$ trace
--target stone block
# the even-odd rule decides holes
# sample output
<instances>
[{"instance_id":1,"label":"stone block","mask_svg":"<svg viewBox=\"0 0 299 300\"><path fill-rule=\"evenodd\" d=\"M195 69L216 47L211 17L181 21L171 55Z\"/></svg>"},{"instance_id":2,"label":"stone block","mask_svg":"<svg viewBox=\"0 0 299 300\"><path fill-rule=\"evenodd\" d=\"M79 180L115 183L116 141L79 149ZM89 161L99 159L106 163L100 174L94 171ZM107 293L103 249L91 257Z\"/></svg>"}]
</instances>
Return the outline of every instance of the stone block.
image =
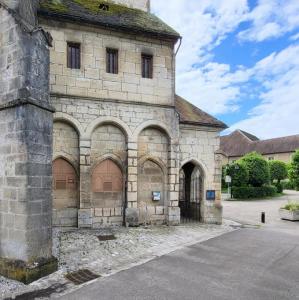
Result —
<instances>
[{"instance_id":1,"label":"stone block","mask_svg":"<svg viewBox=\"0 0 299 300\"><path fill-rule=\"evenodd\" d=\"M139 226L139 210L136 208L127 208L126 211L125 220L128 225L134 227Z\"/></svg>"}]
</instances>

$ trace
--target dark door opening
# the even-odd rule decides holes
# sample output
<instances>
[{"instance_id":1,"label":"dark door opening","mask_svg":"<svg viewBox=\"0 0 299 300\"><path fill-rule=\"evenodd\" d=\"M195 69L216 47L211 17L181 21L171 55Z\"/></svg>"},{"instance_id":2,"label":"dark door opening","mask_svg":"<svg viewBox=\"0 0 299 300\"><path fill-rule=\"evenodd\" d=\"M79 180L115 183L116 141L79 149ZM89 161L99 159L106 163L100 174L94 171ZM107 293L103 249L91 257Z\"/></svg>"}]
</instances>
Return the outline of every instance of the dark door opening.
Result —
<instances>
[{"instance_id":1,"label":"dark door opening","mask_svg":"<svg viewBox=\"0 0 299 300\"><path fill-rule=\"evenodd\" d=\"M181 221L182 223L190 221L196 221L201 222L201 207L203 191L203 178L201 169L192 163L186 163L182 168L180 172L180 185L179 206L181 210Z\"/></svg>"}]
</instances>

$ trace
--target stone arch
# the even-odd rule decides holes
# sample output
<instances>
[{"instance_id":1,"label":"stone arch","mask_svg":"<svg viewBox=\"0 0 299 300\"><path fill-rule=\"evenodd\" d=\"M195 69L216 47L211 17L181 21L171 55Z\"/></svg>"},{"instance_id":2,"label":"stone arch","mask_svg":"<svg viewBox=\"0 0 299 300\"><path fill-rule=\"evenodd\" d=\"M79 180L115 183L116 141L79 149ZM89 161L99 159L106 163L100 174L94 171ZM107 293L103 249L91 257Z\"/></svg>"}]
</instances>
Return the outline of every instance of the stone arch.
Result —
<instances>
[{"instance_id":1,"label":"stone arch","mask_svg":"<svg viewBox=\"0 0 299 300\"><path fill-rule=\"evenodd\" d=\"M112 154L103 154L91 167L91 171L89 172L93 173L93 172L97 167L99 164L106 160L110 160L114 162L120 169L125 175L126 169L126 168L123 162L119 156Z\"/></svg>"},{"instance_id":2,"label":"stone arch","mask_svg":"<svg viewBox=\"0 0 299 300\"><path fill-rule=\"evenodd\" d=\"M54 112L54 123L58 121L61 121L67 123L73 127L77 132L78 133L80 138L81 138L84 136L85 132L83 127L79 121L70 115L65 113L60 112L56 112L55 114Z\"/></svg>"},{"instance_id":3,"label":"stone arch","mask_svg":"<svg viewBox=\"0 0 299 300\"><path fill-rule=\"evenodd\" d=\"M203 173L204 179L206 179L206 175L208 171L207 165L202 161L195 158L188 158L181 162L181 168L188 163L190 163L194 164L194 165L199 167L202 171Z\"/></svg>"},{"instance_id":4,"label":"stone arch","mask_svg":"<svg viewBox=\"0 0 299 300\"><path fill-rule=\"evenodd\" d=\"M149 120L147 121L142 123L134 130L133 134L133 138L132 138L134 142L137 142L140 134L144 129L149 128L156 128L160 130L165 132L167 134L170 143L172 142L174 138L166 124L160 121L154 120Z\"/></svg>"},{"instance_id":5,"label":"stone arch","mask_svg":"<svg viewBox=\"0 0 299 300\"><path fill-rule=\"evenodd\" d=\"M60 226L76 227L78 222L79 195L79 177L75 167L69 160L64 157L60 156L53 161L53 225Z\"/></svg>"},{"instance_id":6,"label":"stone arch","mask_svg":"<svg viewBox=\"0 0 299 300\"><path fill-rule=\"evenodd\" d=\"M149 159L144 160L139 163L138 172L138 208L145 208L159 206L164 206L167 200L166 194L167 194L166 190L167 184L167 176L163 167L156 159ZM158 200L153 198L153 192L159 192L162 199Z\"/></svg>"},{"instance_id":7,"label":"stone arch","mask_svg":"<svg viewBox=\"0 0 299 300\"><path fill-rule=\"evenodd\" d=\"M122 222L122 216L124 205L125 178L124 173L120 166L113 159L109 158L105 158L98 163L94 166L91 175L91 184L92 202L92 206L97 210L101 209L101 216L109 219L104 223L111 223L109 218L118 217L120 222Z\"/></svg>"},{"instance_id":8,"label":"stone arch","mask_svg":"<svg viewBox=\"0 0 299 300\"><path fill-rule=\"evenodd\" d=\"M127 155L128 145L126 136L122 129L118 126L114 124L110 123L104 123L99 124L93 131L91 134L91 163L92 165L99 162L103 157L114 157L116 161L121 161L122 166L127 160Z\"/></svg>"},{"instance_id":9,"label":"stone arch","mask_svg":"<svg viewBox=\"0 0 299 300\"><path fill-rule=\"evenodd\" d=\"M61 153L57 152L53 158L53 162L57 160L58 159L62 159L68 162L73 167L79 177L79 170L78 165L74 164L72 156L69 156L71 155L65 153Z\"/></svg>"},{"instance_id":10,"label":"stone arch","mask_svg":"<svg viewBox=\"0 0 299 300\"><path fill-rule=\"evenodd\" d=\"M131 129L129 127L126 123L119 119L115 117L99 117L91 122L88 126L86 130L86 136L89 140L91 138L92 134L96 128L101 126L102 125L109 124L113 125L117 127L125 134L128 143L129 142L131 141L132 133Z\"/></svg>"},{"instance_id":11,"label":"stone arch","mask_svg":"<svg viewBox=\"0 0 299 300\"><path fill-rule=\"evenodd\" d=\"M170 146L170 140L169 136L166 131L162 128L155 126L146 127L139 133L137 141L138 159L144 156L149 156L157 159L163 162L166 166L168 166Z\"/></svg>"},{"instance_id":12,"label":"stone arch","mask_svg":"<svg viewBox=\"0 0 299 300\"><path fill-rule=\"evenodd\" d=\"M78 170L80 153L79 152L79 139L80 141L79 133L76 127L71 123L65 120L61 119L56 119L53 124L53 158L57 158L59 156L67 159L74 166L76 170Z\"/></svg>"},{"instance_id":13,"label":"stone arch","mask_svg":"<svg viewBox=\"0 0 299 300\"><path fill-rule=\"evenodd\" d=\"M181 212L181 219L184 223L185 220L201 221L203 219L203 215L202 210L204 201L205 179L205 175L204 170L199 163L195 160L191 159L192 160L188 160L182 164L179 175L180 186L179 191L179 205Z\"/></svg>"}]
</instances>

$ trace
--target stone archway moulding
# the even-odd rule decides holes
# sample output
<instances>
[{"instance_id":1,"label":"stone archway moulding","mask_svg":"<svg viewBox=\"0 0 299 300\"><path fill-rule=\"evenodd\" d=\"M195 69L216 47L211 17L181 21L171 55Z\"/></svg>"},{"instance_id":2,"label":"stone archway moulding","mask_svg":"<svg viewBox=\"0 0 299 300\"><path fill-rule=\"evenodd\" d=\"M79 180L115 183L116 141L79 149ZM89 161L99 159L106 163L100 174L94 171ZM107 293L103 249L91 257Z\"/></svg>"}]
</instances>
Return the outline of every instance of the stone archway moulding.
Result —
<instances>
[{"instance_id":1,"label":"stone archway moulding","mask_svg":"<svg viewBox=\"0 0 299 300\"><path fill-rule=\"evenodd\" d=\"M59 112L58 112L56 113L55 113L53 118L55 119L53 121L54 123L60 121L65 122L69 124L74 127L74 128L77 132L79 135L80 140L83 136L84 137L85 132L83 127L80 122L68 114Z\"/></svg>"},{"instance_id":2,"label":"stone archway moulding","mask_svg":"<svg viewBox=\"0 0 299 300\"><path fill-rule=\"evenodd\" d=\"M153 127L155 128L162 129L167 135L169 139L170 144L173 144L173 137L168 127L165 123L155 120L149 120L147 121L142 123L134 130L133 137L133 142L136 143L138 142L138 138L141 132L145 129L149 127Z\"/></svg>"},{"instance_id":3,"label":"stone archway moulding","mask_svg":"<svg viewBox=\"0 0 299 300\"><path fill-rule=\"evenodd\" d=\"M182 169L182 167L188 163L192 163L197 166L203 171L203 176L205 180L206 178L206 176L208 169L205 163L204 162L197 159L191 158L189 158L181 162L180 169Z\"/></svg>"},{"instance_id":4,"label":"stone archway moulding","mask_svg":"<svg viewBox=\"0 0 299 300\"><path fill-rule=\"evenodd\" d=\"M109 124L114 125L121 129L124 134L126 137L128 143L130 143L132 138L132 132L128 125L126 123L119 119L115 117L99 117L91 122L87 127L84 137L90 140L93 132L96 128L102 125Z\"/></svg>"}]
</instances>

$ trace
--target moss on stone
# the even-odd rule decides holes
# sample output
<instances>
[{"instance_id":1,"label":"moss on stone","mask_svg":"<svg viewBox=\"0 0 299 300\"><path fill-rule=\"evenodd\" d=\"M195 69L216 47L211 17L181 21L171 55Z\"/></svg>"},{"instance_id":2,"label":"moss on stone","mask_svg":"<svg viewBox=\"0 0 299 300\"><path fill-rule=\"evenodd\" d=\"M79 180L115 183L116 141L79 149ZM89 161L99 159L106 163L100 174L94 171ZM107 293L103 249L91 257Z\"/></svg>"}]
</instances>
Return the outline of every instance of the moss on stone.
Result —
<instances>
[{"instance_id":1,"label":"moss on stone","mask_svg":"<svg viewBox=\"0 0 299 300\"><path fill-rule=\"evenodd\" d=\"M124 5L117 4L111 0L41 0L41 9L38 11L43 15L49 16L54 15L56 18L60 16L63 17L68 16L68 19L72 19L75 21L85 21L95 24L120 28L123 30L131 30L143 32L150 34L154 34L163 35L175 39L179 38L179 34L153 14L134 8L128 7ZM107 4L109 7L108 11L100 9L101 4Z\"/></svg>"},{"instance_id":2,"label":"moss on stone","mask_svg":"<svg viewBox=\"0 0 299 300\"><path fill-rule=\"evenodd\" d=\"M68 7L60 0L43 1L43 0L41 2L41 7L45 9L46 9L63 13L68 11Z\"/></svg>"},{"instance_id":3,"label":"moss on stone","mask_svg":"<svg viewBox=\"0 0 299 300\"><path fill-rule=\"evenodd\" d=\"M123 5L119 5L112 2L113 1L101 0L73 0L73 2L78 4L79 5L80 5L91 12L94 13L98 14L99 13L103 13L112 15L117 14L127 13L138 14L143 12L136 9L133 9ZM100 10L99 7L101 4L105 4L109 5L109 10L105 11L104 10Z\"/></svg>"}]
</instances>

